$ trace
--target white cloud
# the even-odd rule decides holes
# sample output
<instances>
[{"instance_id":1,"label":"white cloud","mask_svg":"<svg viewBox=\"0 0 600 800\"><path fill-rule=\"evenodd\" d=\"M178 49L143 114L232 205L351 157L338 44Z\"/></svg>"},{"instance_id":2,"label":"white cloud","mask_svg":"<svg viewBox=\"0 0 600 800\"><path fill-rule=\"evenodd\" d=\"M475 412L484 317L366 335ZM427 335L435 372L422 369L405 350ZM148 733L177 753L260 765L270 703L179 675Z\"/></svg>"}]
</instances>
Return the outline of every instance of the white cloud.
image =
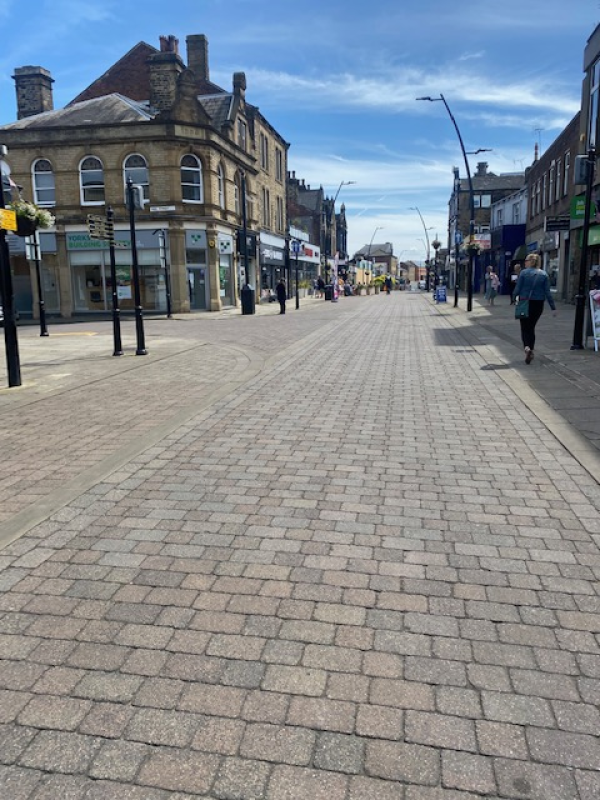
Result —
<instances>
[{"instance_id":1,"label":"white cloud","mask_svg":"<svg viewBox=\"0 0 600 800\"><path fill-rule=\"evenodd\" d=\"M249 84L265 106L307 108L313 110L326 109L331 112L347 112L360 109L368 113L396 114L402 112L433 113L415 102L417 97L426 96L439 97L440 91L454 104L467 103L471 109L507 109L507 120L514 119L516 109L533 109L564 116L573 116L579 108L579 86L569 91L563 90L552 75L533 75L517 80L501 78L495 80L481 71L469 72L462 71L454 64L441 67L435 71L413 67L403 67L372 75L346 73L334 75L301 75L282 71L276 72L251 68L247 70Z\"/></svg>"}]
</instances>

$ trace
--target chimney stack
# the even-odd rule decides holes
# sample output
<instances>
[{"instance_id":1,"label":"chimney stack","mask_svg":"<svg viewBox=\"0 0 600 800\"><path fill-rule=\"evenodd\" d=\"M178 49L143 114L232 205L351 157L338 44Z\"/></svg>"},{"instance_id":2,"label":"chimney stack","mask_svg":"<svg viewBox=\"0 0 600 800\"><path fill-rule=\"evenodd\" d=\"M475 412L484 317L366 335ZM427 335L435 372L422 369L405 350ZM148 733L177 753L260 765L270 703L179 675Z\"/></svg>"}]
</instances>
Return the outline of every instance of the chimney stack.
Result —
<instances>
[{"instance_id":1,"label":"chimney stack","mask_svg":"<svg viewBox=\"0 0 600 800\"><path fill-rule=\"evenodd\" d=\"M488 162L478 162L477 167L477 175L480 176L485 176L487 173L488 166Z\"/></svg>"},{"instance_id":2,"label":"chimney stack","mask_svg":"<svg viewBox=\"0 0 600 800\"><path fill-rule=\"evenodd\" d=\"M53 80L49 71L39 66L26 66L20 68L16 68L13 77L15 84L17 100L17 118L20 119L53 110L53 99L52 86Z\"/></svg>"},{"instance_id":3,"label":"chimney stack","mask_svg":"<svg viewBox=\"0 0 600 800\"><path fill-rule=\"evenodd\" d=\"M179 76L186 67L178 54L177 39L171 36L168 37L160 37L161 50L148 59L150 78L150 105L159 111L168 111L173 105L177 96L177 81Z\"/></svg>"},{"instance_id":4,"label":"chimney stack","mask_svg":"<svg viewBox=\"0 0 600 800\"><path fill-rule=\"evenodd\" d=\"M537 142L536 142L534 146L534 162L537 162L539 159L539 146Z\"/></svg>"},{"instance_id":5,"label":"chimney stack","mask_svg":"<svg viewBox=\"0 0 600 800\"><path fill-rule=\"evenodd\" d=\"M198 80L209 81L208 40L204 34L186 36L187 54L188 68L192 70Z\"/></svg>"}]
</instances>

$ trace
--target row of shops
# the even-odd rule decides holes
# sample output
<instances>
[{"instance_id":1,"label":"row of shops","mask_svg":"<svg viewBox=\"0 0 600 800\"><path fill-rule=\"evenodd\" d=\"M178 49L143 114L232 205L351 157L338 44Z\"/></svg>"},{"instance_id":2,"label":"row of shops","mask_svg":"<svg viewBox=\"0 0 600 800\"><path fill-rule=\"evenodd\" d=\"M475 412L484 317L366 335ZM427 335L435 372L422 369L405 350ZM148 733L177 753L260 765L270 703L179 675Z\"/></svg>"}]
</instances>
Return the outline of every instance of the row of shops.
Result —
<instances>
[{"instance_id":1,"label":"row of shops","mask_svg":"<svg viewBox=\"0 0 600 800\"><path fill-rule=\"evenodd\" d=\"M147 312L165 312L167 307L167 268L170 278L173 311L180 312L195 310L215 311L238 304L241 289L246 280L242 251L243 237L224 231L165 225L161 227L141 225L136 228L136 244L142 307ZM110 312L112 305L110 251L107 241L91 238L86 228L65 226L63 231L38 231L40 269L46 313L68 317L81 314ZM300 231L294 232L300 242L299 252L288 257L285 238L248 231L246 245L248 281L256 289L257 301L275 287L282 276L291 284L298 266L299 281L313 281L320 272L320 249L308 242L308 236ZM14 278L15 305L21 316L30 317L35 304L33 294L35 265L24 238L9 233L7 237ZM115 226L115 251L117 294L120 306L125 311L134 308L132 277L132 251L130 230Z\"/></svg>"}]
</instances>

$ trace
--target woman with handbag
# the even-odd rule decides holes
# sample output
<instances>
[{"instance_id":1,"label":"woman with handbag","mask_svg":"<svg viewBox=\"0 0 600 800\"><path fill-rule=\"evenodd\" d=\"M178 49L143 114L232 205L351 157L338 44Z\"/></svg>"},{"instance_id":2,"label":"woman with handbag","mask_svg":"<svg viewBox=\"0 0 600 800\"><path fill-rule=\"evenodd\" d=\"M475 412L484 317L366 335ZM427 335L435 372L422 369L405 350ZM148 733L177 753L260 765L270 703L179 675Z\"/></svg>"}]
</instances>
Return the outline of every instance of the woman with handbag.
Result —
<instances>
[{"instance_id":1,"label":"woman with handbag","mask_svg":"<svg viewBox=\"0 0 600 800\"><path fill-rule=\"evenodd\" d=\"M544 302L547 300L555 316L556 306L550 290L549 278L546 272L541 269L540 264L541 260L539 255L531 253L525 259L524 269L520 273L513 294L513 299L519 298L515 308L515 317L520 320L521 330L521 336L525 353L525 363L530 364L534 357L535 335L535 327L544 309Z\"/></svg>"}]
</instances>

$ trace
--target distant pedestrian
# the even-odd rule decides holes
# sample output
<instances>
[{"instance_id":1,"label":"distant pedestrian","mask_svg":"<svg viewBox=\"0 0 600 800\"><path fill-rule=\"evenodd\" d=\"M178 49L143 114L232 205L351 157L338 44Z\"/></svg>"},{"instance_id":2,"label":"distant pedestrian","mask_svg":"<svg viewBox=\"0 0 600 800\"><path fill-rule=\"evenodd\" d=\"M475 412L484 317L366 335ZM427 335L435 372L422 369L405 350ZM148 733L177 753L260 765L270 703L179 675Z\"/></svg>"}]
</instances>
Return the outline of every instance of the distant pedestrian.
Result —
<instances>
[{"instance_id":1,"label":"distant pedestrian","mask_svg":"<svg viewBox=\"0 0 600 800\"><path fill-rule=\"evenodd\" d=\"M548 274L540 268L541 258L536 254L530 254L526 257L524 268L520 273L513 294L513 299L519 298L515 311L517 316L520 311L519 307L522 301L528 301L527 315L523 317L518 316L521 328L521 334L525 355L525 361L528 365L534 359L535 333L535 328L544 308L544 303L546 299L555 316L556 308L553 296L550 291L550 286Z\"/></svg>"},{"instance_id":2,"label":"distant pedestrian","mask_svg":"<svg viewBox=\"0 0 600 800\"><path fill-rule=\"evenodd\" d=\"M317 280L317 285L319 296L320 299L324 296L325 284L323 279L320 275Z\"/></svg>"},{"instance_id":3,"label":"distant pedestrian","mask_svg":"<svg viewBox=\"0 0 600 800\"><path fill-rule=\"evenodd\" d=\"M277 284L276 291L277 299L280 305L280 314L286 314L286 296L287 294L285 281L282 277Z\"/></svg>"},{"instance_id":4,"label":"distant pedestrian","mask_svg":"<svg viewBox=\"0 0 600 800\"><path fill-rule=\"evenodd\" d=\"M491 267L490 269L489 278L490 282L490 286L489 290L488 301L489 305L494 306L494 300L497 295L500 284L500 279L496 272Z\"/></svg>"},{"instance_id":5,"label":"distant pedestrian","mask_svg":"<svg viewBox=\"0 0 600 800\"><path fill-rule=\"evenodd\" d=\"M388 297L391 293L392 287L392 280L390 275L387 275L384 282L385 286L385 289L388 295Z\"/></svg>"}]
</instances>

